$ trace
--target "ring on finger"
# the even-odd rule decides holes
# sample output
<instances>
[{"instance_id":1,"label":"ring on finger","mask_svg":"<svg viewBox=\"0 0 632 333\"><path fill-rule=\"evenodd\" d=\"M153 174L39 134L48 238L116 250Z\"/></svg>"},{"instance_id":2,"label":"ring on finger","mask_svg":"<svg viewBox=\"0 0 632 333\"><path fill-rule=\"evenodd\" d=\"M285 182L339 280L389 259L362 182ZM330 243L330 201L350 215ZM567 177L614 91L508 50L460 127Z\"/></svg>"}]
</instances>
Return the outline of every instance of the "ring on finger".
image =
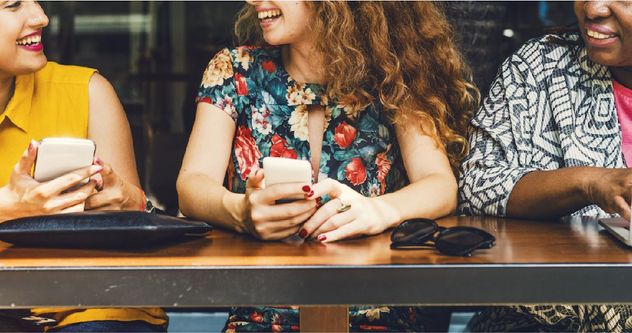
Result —
<instances>
[{"instance_id":1,"label":"ring on finger","mask_svg":"<svg viewBox=\"0 0 632 333\"><path fill-rule=\"evenodd\" d=\"M340 206L336 209L337 213L342 213L351 209L351 204L347 202L340 198L337 199L340 201Z\"/></svg>"}]
</instances>

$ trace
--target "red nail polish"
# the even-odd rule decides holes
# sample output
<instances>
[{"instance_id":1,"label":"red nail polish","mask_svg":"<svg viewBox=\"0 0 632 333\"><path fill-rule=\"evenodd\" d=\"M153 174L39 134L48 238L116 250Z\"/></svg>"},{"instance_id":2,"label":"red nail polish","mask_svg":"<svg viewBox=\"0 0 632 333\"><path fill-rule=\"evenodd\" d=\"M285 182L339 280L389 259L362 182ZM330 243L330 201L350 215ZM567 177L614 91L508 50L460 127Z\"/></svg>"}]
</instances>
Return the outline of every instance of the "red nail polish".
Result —
<instances>
[{"instance_id":1,"label":"red nail polish","mask_svg":"<svg viewBox=\"0 0 632 333\"><path fill-rule=\"evenodd\" d=\"M314 195L314 191L310 191L307 195L307 197L312 197Z\"/></svg>"},{"instance_id":2,"label":"red nail polish","mask_svg":"<svg viewBox=\"0 0 632 333\"><path fill-rule=\"evenodd\" d=\"M98 165L103 165L103 161L98 157L97 158L96 156L95 161Z\"/></svg>"},{"instance_id":3,"label":"red nail polish","mask_svg":"<svg viewBox=\"0 0 632 333\"><path fill-rule=\"evenodd\" d=\"M310 193L311 192L313 193L313 191L311 191L311 188L309 185L306 185L302 187L302 191L306 193Z\"/></svg>"},{"instance_id":4,"label":"red nail polish","mask_svg":"<svg viewBox=\"0 0 632 333\"><path fill-rule=\"evenodd\" d=\"M319 235L317 239L321 242L326 240L326 236L324 235Z\"/></svg>"},{"instance_id":5,"label":"red nail polish","mask_svg":"<svg viewBox=\"0 0 632 333\"><path fill-rule=\"evenodd\" d=\"M303 239L305 239L307 235L307 230L303 229L301 229L299 233L299 237Z\"/></svg>"}]
</instances>

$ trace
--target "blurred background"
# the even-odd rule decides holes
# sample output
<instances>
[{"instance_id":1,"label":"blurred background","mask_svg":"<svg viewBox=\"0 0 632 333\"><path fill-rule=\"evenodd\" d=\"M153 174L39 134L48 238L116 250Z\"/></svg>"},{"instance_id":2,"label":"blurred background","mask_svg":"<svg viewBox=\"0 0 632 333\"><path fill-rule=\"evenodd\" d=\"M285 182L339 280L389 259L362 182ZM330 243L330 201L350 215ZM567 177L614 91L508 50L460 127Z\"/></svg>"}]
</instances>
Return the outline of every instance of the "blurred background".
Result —
<instances>
[{"instance_id":1,"label":"blurred background","mask_svg":"<svg viewBox=\"0 0 632 333\"><path fill-rule=\"evenodd\" d=\"M175 183L188 137L195 115L194 101L203 70L212 56L222 48L233 46L233 26L235 15L245 3L241 2L129 1L88 1L76 2L52 1L41 3L50 18L50 24L44 35L46 53L50 60L65 64L81 65L98 69L114 86L125 108L133 133L138 168L144 188L159 206L174 215L177 211ZM438 2L454 26L458 43L473 72L475 81L484 96L501 62L525 41L544 33L547 28L572 25L575 21L571 2L526 1L522 2L495 2L461 1L457 2Z\"/></svg>"}]
</instances>

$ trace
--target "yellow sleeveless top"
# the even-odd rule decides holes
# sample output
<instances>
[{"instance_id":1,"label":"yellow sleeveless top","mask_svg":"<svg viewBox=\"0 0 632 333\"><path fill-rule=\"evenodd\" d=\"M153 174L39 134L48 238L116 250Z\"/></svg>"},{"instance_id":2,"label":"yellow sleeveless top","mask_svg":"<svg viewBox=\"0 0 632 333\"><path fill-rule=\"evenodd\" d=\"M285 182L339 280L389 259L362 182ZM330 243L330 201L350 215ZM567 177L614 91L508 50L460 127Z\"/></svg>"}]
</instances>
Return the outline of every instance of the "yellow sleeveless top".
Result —
<instances>
[{"instance_id":1,"label":"yellow sleeveless top","mask_svg":"<svg viewBox=\"0 0 632 333\"><path fill-rule=\"evenodd\" d=\"M96 70L83 67L61 65L49 61L44 68L37 72L16 77L14 94L5 111L0 116L0 186L6 186L13 168L28 145L31 139L40 140L45 137L62 136L66 137L87 138L89 107L88 82ZM40 308L31 310L35 316L45 315L58 321L56 328L76 323L101 320L131 321L140 320L162 326L168 322L165 313L159 308L84 309L62 308L48 309Z\"/></svg>"},{"instance_id":2,"label":"yellow sleeveless top","mask_svg":"<svg viewBox=\"0 0 632 333\"><path fill-rule=\"evenodd\" d=\"M27 147L31 139L39 140L48 136L65 136L81 138L87 138L88 122L88 81L96 70L73 66L62 66L55 63L49 62L43 69L35 73L17 76L15 82L15 92L4 113L0 114L0 150L2 151L0 163L0 186L4 186L8 181L13 167Z\"/></svg>"}]
</instances>

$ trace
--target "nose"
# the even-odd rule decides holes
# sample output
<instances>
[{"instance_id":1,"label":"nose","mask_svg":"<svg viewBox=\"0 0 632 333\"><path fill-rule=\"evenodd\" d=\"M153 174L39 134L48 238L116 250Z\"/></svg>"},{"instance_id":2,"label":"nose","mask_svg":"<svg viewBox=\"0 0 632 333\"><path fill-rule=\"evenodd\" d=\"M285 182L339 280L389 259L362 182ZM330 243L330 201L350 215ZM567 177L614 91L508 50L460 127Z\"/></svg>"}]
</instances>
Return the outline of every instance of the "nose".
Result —
<instances>
[{"instance_id":1,"label":"nose","mask_svg":"<svg viewBox=\"0 0 632 333\"><path fill-rule=\"evenodd\" d=\"M43 10L41 6L36 2L34 1L29 3L31 4L30 8L30 12L28 13L29 17L28 20L28 24L32 27L39 29L46 27L49 23L49 19Z\"/></svg>"},{"instance_id":2,"label":"nose","mask_svg":"<svg viewBox=\"0 0 632 333\"><path fill-rule=\"evenodd\" d=\"M585 1L584 6L586 17L591 20L608 17L612 14L610 7L610 1Z\"/></svg>"}]
</instances>

